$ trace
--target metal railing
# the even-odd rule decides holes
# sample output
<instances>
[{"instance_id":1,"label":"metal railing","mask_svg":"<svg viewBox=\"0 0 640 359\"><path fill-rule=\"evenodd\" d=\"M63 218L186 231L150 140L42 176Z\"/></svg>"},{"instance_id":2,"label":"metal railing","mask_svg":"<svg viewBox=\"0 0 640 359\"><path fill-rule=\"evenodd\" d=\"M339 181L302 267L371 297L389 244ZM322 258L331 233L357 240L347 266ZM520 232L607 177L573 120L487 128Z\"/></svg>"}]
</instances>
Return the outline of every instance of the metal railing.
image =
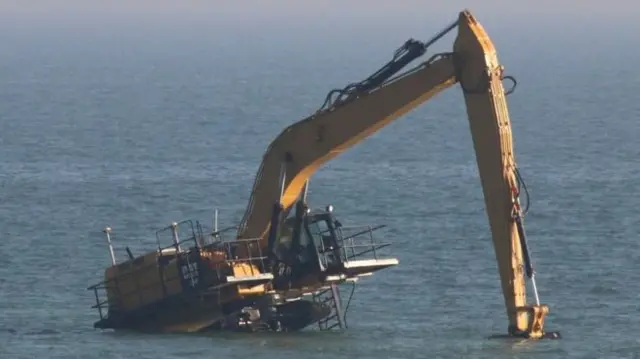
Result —
<instances>
[{"instance_id":1,"label":"metal railing","mask_svg":"<svg viewBox=\"0 0 640 359\"><path fill-rule=\"evenodd\" d=\"M203 251L211 250L224 252L226 257L225 263L229 264L238 263L242 263L242 262L251 264L251 275L253 276L261 274L260 270L266 267L264 262L267 256L262 255L262 250L260 246L260 238L255 238L253 239L238 239L214 242L203 247ZM236 255L237 252L240 247L244 247L246 251L247 255L240 258ZM253 248L257 249L258 253L256 256L251 254L255 252Z\"/></svg>"},{"instance_id":2,"label":"metal railing","mask_svg":"<svg viewBox=\"0 0 640 359\"><path fill-rule=\"evenodd\" d=\"M178 269L176 275L169 277L165 276L162 265L159 265L157 259L152 262L147 263L125 273L121 274L116 273L114 277L94 285L87 288L87 290L93 290L97 303L90 308L98 309L101 321L107 317L110 310L123 308L124 299L137 295L141 303L143 299L142 295L146 290L157 287L157 283L141 285L138 280L134 280L135 284L135 289L125 292L121 292L119 284L129 278L133 278L151 267L157 268L163 293L162 299L168 296L167 289L167 285L175 281L182 281L185 273L192 277L197 273L192 266L187 265L187 271L184 273ZM157 252L157 256L166 257L174 256L188 259L192 254L198 252L198 244L195 234L186 239L175 242L168 246L160 247L160 233L174 226L169 226L156 232L156 236L158 245ZM140 256L118 264L118 269L129 269L144 257ZM116 303L112 303L109 299L108 292L109 288L114 290ZM182 250L180 244L188 244L193 241L193 246L187 246L187 250ZM103 312L104 306L107 306L107 316ZM192 221L183 221L178 224L189 222L192 228ZM175 250L167 253L166 249L173 249ZM104 291L102 295L98 292Z\"/></svg>"},{"instance_id":3,"label":"metal railing","mask_svg":"<svg viewBox=\"0 0 640 359\"><path fill-rule=\"evenodd\" d=\"M335 232L338 249L341 255L341 262L345 263L353 260L360 259L367 254L372 254L372 259L378 260L378 253L380 249L390 246L392 243L385 243L377 242L373 234L374 231L384 228L387 225L380 225L374 226L367 225L363 226L343 226L336 228ZM327 254L335 251L326 248L324 242L320 240L323 264L326 268L328 264ZM329 229L318 233L321 235L330 233Z\"/></svg>"},{"instance_id":4,"label":"metal railing","mask_svg":"<svg viewBox=\"0 0 640 359\"><path fill-rule=\"evenodd\" d=\"M208 251L222 251L226 256L222 266L216 266L215 271L219 283L209 283L213 286L220 284L226 279L226 275L233 275L233 264L241 262L250 263L250 275L255 277L264 266L264 261L267 257L262 255L259 238L223 241L222 234L236 227L226 228L208 235L211 239L210 243L205 243L205 236L199 223L197 224L198 232L195 231L191 220L185 220L162 229L156 232L156 237L158 246L156 260L140 265L135 265L143 260L144 255L117 264L118 269L131 270L122 274L117 274L113 277L87 288L94 291L96 302L91 308L98 309L101 321L107 319L112 310L123 310L124 299L138 296L139 303L143 302L143 293L147 290L161 286L163 295L155 301L162 300L173 294L167 292L168 285L175 281L191 280L195 279L200 283L200 272L197 264L201 262L201 253ZM159 283L145 284L141 285L139 280L134 279L135 289L122 293L119 284L129 278L133 278L151 267L157 268L160 279ZM167 257L185 260L187 265L177 269L174 275L166 276L164 272L164 266L158 263L158 258L168 258ZM170 229L172 230L172 243L166 247L161 246L160 234ZM190 235L183 239L176 235L178 226L188 224L190 231ZM238 248L243 246L247 249L248 256L240 259L235 256ZM109 289L113 289L114 298L109 299L108 293ZM251 256L255 251L250 250L255 246L258 256ZM205 269L210 273L214 270L209 267ZM197 263L195 266L188 265L193 262ZM177 294L182 294L185 290L180 290ZM208 288L200 286L203 291ZM106 308L107 313L103 313Z\"/></svg>"}]
</instances>

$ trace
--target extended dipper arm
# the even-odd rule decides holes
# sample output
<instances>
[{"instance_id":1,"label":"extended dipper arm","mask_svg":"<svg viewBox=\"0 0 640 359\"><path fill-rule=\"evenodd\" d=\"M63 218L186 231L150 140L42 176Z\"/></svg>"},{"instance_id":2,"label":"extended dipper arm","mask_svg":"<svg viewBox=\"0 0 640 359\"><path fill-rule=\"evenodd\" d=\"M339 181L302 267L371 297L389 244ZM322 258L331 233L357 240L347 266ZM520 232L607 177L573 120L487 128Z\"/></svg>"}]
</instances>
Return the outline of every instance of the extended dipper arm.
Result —
<instances>
[{"instance_id":1,"label":"extended dipper arm","mask_svg":"<svg viewBox=\"0 0 640 359\"><path fill-rule=\"evenodd\" d=\"M266 248L273 205L278 203L286 212L296 202L307 180L325 163L449 87L459 82L463 91L491 230L511 333L531 337L541 337L544 316L549 309L543 305L527 306L523 270L523 253L517 218L519 218L517 169L513 151L512 133L502 80L503 73L493 44L483 28L468 11L463 11L456 22L425 44L410 40L396 52L393 60L363 82L349 85L345 89L332 91L321 109L311 116L286 128L270 145L264 156L255 181L250 201L238 233L239 238L261 238ZM394 78L389 78L414 59L424 54L429 44L457 26L458 33L451 53L435 55L412 69ZM332 102L331 95L338 93L338 99Z\"/></svg>"}]
</instances>

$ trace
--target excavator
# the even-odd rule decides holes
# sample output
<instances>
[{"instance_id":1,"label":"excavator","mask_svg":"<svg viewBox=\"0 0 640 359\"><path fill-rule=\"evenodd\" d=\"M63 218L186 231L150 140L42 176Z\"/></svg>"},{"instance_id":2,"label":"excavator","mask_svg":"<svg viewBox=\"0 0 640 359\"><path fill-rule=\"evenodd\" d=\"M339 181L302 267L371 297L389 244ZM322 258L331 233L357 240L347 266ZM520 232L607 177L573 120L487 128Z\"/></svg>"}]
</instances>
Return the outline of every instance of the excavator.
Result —
<instances>
[{"instance_id":1,"label":"excavator","mask_svg":"<svg viewBox=\"0 0 640 359\"><path fill-rule=\"evenodd\" d=\"M282 233L298 233L320 221L332 230L334 221L326 218L332 212L310 214L306 202L306 192L310 177L324 164L450 87L459 84L463 93L493 242L509 325L508 336L534 338L559 338L558 332L546 333L543 328L548 306L540 303L524 228L523 218L527 208L521 208L520 195L522 188L526 189L515 160L510 120L505 96L515 89L516 82L513 77L504 75L504 68L500 63L493 43L483 27L469 10L463 10L455 21L426 42L410 39L397 49L389 62L366 79L329 92L322 106L310 116L286 128L268 147L258 171L247 208L237 234L238 239L260 238L260 248L274 257L279 269L274 274L276 283L284 271L300 280L286 282L289 288L312 288L321 285L329 277L316 275L327 270L321 266L306 267L303 260L282 260L285 256L295 257L304 246L289 245L284 251L276 249L279 239L291 237ZM451 52L435 53L409 70L401 71L415 60L425 55L431 46L455 28L458 32ZM373 260L363 264L354 272L338 263L338 272L346 273L347 277L388 267L397 263ZM531 280L536 304L527 304L525 275ZM513 81L513 88L507 93L502 83L506 79ZM296 215L286 219L294 207Z\"/></svg>"},{"instance_id":2,"label":"excavator","mask_svg":"<svg viewBox=\"0 0 640 359\"><path fill-rule=\"evenodd\" d=\"M383 258L379 251L388 244L375 243L372 232L382 226L361 229L345 226L336 218L332 204L321 210L311 208L307 200L309 179L321 166L448 88L458 84L463 92L508 319L507 337L534 339L559 338L559 332L545 332L543 324L550 308L539 300L523 219L529 206L521 207L520 190L528 194L515 160L508 109L503 81L514 77L505 76L492 42L482 26L468 10L463 10L455 21L426 42L410 39L397 49L389 62L366 79L329 92L322 106L310 116L286 128L268 147L258 171L246 211L239 225L226 228L206 233L200 224L185 220L156 232L158 248L136 257L127 247L128 259L118 264L111 243L111 228L105 228L112 264L105 269L104 281L88 288L94 291L100 318L93 326L100 329L189 332L213 330L268 331L295 331L317 323L320 328L346 327L346 307L340 299L340 285L355 282L376 272L400 264L396 258ZM432 54L412 68L404 70L412 62L426 55L430 47L456 28L457 32L452 51ZM529 304L525 293L527 277L532 285L536 303ZM169 246L163 246L162 233L169 233ZM223 239L223 233L236 232L228 239Z\"/></svg>"}]
</instances>

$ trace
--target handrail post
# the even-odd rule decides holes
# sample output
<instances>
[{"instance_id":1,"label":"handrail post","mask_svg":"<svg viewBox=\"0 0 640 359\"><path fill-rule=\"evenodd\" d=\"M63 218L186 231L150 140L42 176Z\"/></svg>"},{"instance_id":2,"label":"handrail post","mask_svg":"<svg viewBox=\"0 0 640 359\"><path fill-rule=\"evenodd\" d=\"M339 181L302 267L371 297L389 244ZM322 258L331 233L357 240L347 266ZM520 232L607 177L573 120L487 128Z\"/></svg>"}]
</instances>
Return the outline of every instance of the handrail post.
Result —
<instances>
[{"instance_id":1,"label":"handrail post","mask_svg":"<svg viewBox=\"0 0 640 359\"><path fill-rule=\"evenodd\" d=\"M374 259L378 259L377 257L376 248L372 232L374 231L371 228L371 226L369 226L369 232L372 249L374 257Z\"/></svg>"},{"instance_id":2,"label":"handrail post","mask_svg":"<svg viewBox=\"0 0 640 359\"><path fill-rule=\"evenodd\" d=\"M178 224L175 222L174 221L171 225L172 235L173 240L175 248L176 248L176 252L180 252L181 250L180 245L180 241L177 230Z\"/></svg>"},{"instance_id":3,"label":"handrail post","mask_svg":"<svg viewBox=\"0 0 640 359\"><path fill-rule=\"evenodd\" d=\"M355 259L356 257L355 246L354 237L350 237L349 240L350 246L352 253L352 259Z\"/></svg>"},{"instance_id":4,"label":"handrail post","mask_svg":"<svg viewBox=\"0 0 640 359\"><path fill-rule=\"evenodd\" d=\"M116 264L116 261L114 251L111 240L110 235L110 234L112 230L110 227L106 227L103 231L105 233L108 246L110 253L111 261L113 266L117 265Z\"/></svg>"},{"instance_id":5,"label":"handrail post","mask_svg":"<svg viewBox=\"0 0 640 359\"><path fill-rule=\"evenodd\" d=\"M251 271L251 275L253 276L257 275L255 273L254 267L254 263L255 259L254 258L253 251L251 251L250 253L249 251L250 257L249 263L250 265ZM250 244L251 247L254 244Z\"/></svg>"},{"instance_id":6,"label":"handrail post","mask_svg":"<svg viewBox=\"0 0 640 359\"><path fill-rule=\"evenodd\" d=\"M345 240L343 233L341 236L342 238L342 250L344 254L344 262L348 262L349 260L349 258L347 252L347 248L348 244Z\"/></svg>"},{"instance_id":7,"label":"handrail post","mask_svg":"<svg viewBox=\"0 0 640 359\"><path fill-rule=\"evenodd\" d=\"M214 212L214 232L218 232L218 209L216 208Z\"/></svg>"}]
</instances>

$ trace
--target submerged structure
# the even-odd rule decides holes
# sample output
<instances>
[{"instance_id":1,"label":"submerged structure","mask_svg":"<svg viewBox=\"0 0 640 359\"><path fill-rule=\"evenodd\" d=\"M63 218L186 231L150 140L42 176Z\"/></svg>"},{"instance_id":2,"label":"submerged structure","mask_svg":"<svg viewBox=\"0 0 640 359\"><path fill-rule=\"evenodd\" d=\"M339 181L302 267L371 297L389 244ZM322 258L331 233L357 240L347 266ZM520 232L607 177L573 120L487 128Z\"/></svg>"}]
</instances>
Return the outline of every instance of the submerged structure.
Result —
<instances>
[{"instance_id":1,"label":"submerged structure","mask_svg":"<svg viewBox=\"0 0 640 359\"><path fill-rule=\"evenodd\" d=\"M241 240L224 238L234 227L206 233L200 224L189 220L173 224L156 232L157 248L141 256L134 256L127 246L128 259L117 264L111 240L111 228L104 229L113 263L106 269L104 281L88 288L95 293L100 318L93 327L104 329L132 329L144 331L195 332L214 330L255 331L286 331L299 330L315 323L322 330L346 327L346 309L340 294L340 284L355 283L362 276L399 263L395 258L379 258L377 251L390 244L374 242L373 231L384 226L369 228L343 227L333 216L332 207L328 206L326 211L307 211L284 222L281 235L274 252L284 255L294 245L299 247L298 258L292 260L294 266L286 266L287 260L275 263L271 256L263 255L258 239ZM239 257L240 252L255 253Z\"/></svg>"},{"instance_id":2,"label":"submerged structure","mask_svg":"<svg viewBox=\"0 0 640 359\"><path fill-rule=\"evenodd\" d=\"M469 11L464 10L455 21L426 42L408 39L386 65L364 80L330 92L321 107L310 116L286 128L269 146L260 165L245 214L239 226L228 230L209 233L188 221L172 225L160 233L169 233L170 243L164 246L159 239L157 249L137 257L130 254L129 260L108 266L103 283L89 288L95 291L101 319L94 325L99 328L125 328L145 330L194 331L219 329L246 330L298 330L317 323L321 328L345 327L344 308L337 286L398 264L398 259L378 257L381 246L374 241L371 228L350 232L334 217L331 205L322 211L310 211L306 199L309 179L322 165L451 86L459 84L463 94L476 156L508 319L507 336L522 338L557 338L559 334L544 332L544 320L550 308L540 303L524 228L525 209L520 206L520 191L526 188L516 164L506 94L502 81L513 77L505 76L492 42L482 26ZM402 72L410 63L427 54L429 47L454 29L458 31L451 51L433 54L415 66ZM528 304L525 290L527 278L531 282L536 303ZM235 229L236 233L227 240L221 236ZM99 298L98 289L106 290L106 299ZM188 228L186 236L179 234L181 226Z\"/></svg>"}]
</instances>

